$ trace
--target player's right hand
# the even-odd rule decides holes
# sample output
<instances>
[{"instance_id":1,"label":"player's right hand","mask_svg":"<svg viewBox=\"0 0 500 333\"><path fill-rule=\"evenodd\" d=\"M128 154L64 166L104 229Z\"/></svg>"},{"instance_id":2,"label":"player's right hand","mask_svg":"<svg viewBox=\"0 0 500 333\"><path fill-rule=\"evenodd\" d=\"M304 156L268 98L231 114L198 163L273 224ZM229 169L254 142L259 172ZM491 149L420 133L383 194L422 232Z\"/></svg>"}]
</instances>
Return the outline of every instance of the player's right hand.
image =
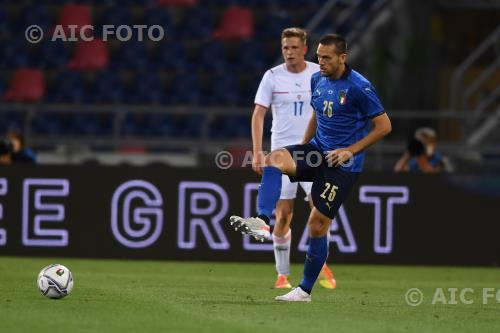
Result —
<instances>
[{"instance_id":1,"label":"player's right hand","mask_svg":"<svg viewBox=\"0 0 500 333\"><path fill-rule=\"evenodd\" d=\"M265 154L263 151L259 151L259 152L253 154L252 163L252 168L257 174L261 175L262 173L262 168L264 165L265 158Z\"/></svg>"}]
</instances>

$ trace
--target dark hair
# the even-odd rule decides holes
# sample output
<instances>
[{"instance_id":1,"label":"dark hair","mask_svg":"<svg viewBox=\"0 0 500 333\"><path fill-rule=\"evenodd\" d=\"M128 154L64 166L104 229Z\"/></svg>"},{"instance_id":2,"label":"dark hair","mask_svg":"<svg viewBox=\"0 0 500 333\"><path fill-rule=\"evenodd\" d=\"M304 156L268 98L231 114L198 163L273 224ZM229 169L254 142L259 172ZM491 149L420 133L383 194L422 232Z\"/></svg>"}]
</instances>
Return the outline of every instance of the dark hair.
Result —
<instances>
[{"instance_id":1,"label":"dark hair","mask_svg":"<svg viewBox=\"0 0 500 333\"><path fill-rule=\"evenodd\" d=\"M335 45L335 53L340 54L347 53L347 44L345 38L341 35L333 33L325 35L320 39L319 43L323 45Z\"/></svg>"},{"instance_id":2,"label":"dark hair","mask_svg":"<svg viewBox=\"0 0 500 333\"><path fill-rule=\"evenodd\" d=\"M25 147L24 146L25 141L24 136L20 129L14 128L12 128L8 130L7 135L8 138L15 139L19 140L20 142L21 147Z\"/></svg>"},{"instance_id":3,"label":"dark hair","mask_svg":"<svg viewBox=\"0 0 500 333\"><path fill-rule=\"evenodd\" d=\"M1 137L3 138L0 138L0 155L4 155L11 154L13 151L13 147L12 143L9 138L5 137Z\"/></svg>"}]
</instances>

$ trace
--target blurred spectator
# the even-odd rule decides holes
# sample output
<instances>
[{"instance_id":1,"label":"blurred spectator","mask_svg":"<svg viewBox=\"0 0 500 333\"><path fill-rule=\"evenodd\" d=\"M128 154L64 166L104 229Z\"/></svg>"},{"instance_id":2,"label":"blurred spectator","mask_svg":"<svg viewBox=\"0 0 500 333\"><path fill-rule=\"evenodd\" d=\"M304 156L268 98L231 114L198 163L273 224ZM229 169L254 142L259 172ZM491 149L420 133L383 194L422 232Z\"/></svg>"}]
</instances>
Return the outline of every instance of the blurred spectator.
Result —
<instances>
[{"instance_id":1,"label":"blurred spectator","mask_svg":"<svg viewBox=\"0 0 500 333\"><path fill-rule=\"evenodd\" d=\"M11 155L13 150L13 146L10 140L6 137L0 139L0 165L8 165L12 163L12 160Z\"/></svg>"},{"instance_id":2,"label":"blurred spectator","mask_svg":"<svg viewBox=\"0 0 500 333\"><path fill-rule=\"evenodd\" d=\"M410 140L408 144L407 149L395 165L394 170L396 172L420 172L427 173L450 172L454 171L448 158L444 156L436 150L437 142L437 136L434 129L427 127L423 127L416 130L414 136Z\"/></svg>"},{"instance_id":3,"label":"blurred spectator","mask_svg":"<svg viewBox=\"0 0 500 333\"><path fill-rule=\"evenodd\" d=\"M24 138L20 130L12 129L7 132L7 139L10 140L12 147L11 157L12 163L25 163L36 164L36 156L33 150L29 148L25 147Z\"/></svg>"}]
</instances>

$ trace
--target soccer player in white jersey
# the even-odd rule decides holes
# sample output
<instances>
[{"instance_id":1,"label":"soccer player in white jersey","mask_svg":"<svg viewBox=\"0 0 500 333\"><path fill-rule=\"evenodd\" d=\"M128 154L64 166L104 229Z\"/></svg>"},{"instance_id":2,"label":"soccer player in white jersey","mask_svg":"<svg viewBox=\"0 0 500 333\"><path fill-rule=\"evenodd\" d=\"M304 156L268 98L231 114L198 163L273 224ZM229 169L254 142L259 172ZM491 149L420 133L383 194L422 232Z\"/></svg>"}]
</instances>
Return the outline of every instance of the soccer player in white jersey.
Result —
<instances>
[{"instance_id":1,"label":"soccer player in white jersey","mask_svg":"<svg viewBox=\"0 0 500 333\"><path fill-rule=\"evenodd\" d=\"M307 50L306 40L308 34L301 28L288 28L282 31L281 40L281 47L284 63L268 70L264 75L258 89L255 99L255 106L252 118L253 164L253 170L261 175L261 168L264 164L265 154L262 147L263 126L265 114L270 107L272 108L271 151L290 145L301 143L307 125L313 111L310 105L310 83L312 74L319 71L319 65L304 60ZM290 257L291 235L290 225L293 214L294 201L299 183L291 183L287 175L283 175L281 194L275 210L276 220L272 236L276 265L278 276L275 282L275 288L292 288L289 281L290 269ZM337 286L331 270L324 264L319 282L324 288L333 289ZM312 182L299 182L308 198L310 195ZM312 209L311 200L308 201Z\"/></svg>"}]
</instances>

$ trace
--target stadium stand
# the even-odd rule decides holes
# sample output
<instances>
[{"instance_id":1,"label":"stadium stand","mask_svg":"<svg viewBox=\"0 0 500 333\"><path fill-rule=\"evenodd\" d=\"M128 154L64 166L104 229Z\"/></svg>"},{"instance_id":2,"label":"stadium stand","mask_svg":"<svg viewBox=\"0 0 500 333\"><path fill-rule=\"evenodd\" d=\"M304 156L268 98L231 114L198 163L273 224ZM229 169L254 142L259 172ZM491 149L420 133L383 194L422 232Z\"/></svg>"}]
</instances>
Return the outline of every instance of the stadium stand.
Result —
<instances>
[{"instance_id":1,"label":"stadium stand","mask_svg":"<svg viewBox=\"0 0 500 333\"><path fill-rule=\"evenodd\" d=\"M484 17L474 33L466 34L465 49L456 47L456 38L442 25L440 34L434 31L440 26L433 15L430 51L433 56L431 62L425 62L424 48L410 49L420 43L417 37L430 34L404 30L389 14L393 8L391 0L308 0L159 0L53 1L48 4L26 0L14 2L2 2L0 9L0 65L2 72L0 87L4 102L42 103L19 107L16 113L9 103L2 106L0 129L12 126L23 127L28 124L27 135L38 135L39 142L58 142L46 138L87 136L99 139L119 136L205 140L230 143L234 138L248 136L250 113L256 89L265 70L280 61L279 35L283 28L291 26L307 27L321 13L323 18L310 31L310 59L314 60L314 44L320 34L334 30L344 33L371 52L371 57L354 56L353 64L372 79L386 105L403 109L407 100L426 110L448 107L435 96L447 96L448 87L435 80L427 80L429 87L417 89L423 74L444 67L442 59L453 59L448 74L473 51L468 45L476 45L493 30L495 14L478 13ZM113 33L105 42L103 27L107 25L135 24L160 25L167 33L160 42L138 41L136 35L129 41L122 41ZM93 24L95 41L80 40L79 32L69 41L47 39L58 24L65 26ZM33 95L19 95L28 89L13 85L19 70L36 70L41 74L44 88ZM25 28L33 24L40 25L46 37L39 43L31 44L24 39ZM439 129L444 136L458 140L460 133L458 126L442 126L435 120L425 123ZM409 120L399 120L395 114L396 129L392 137L403 138L415 125ZM389 45L408 39L411 45L394 55ZM169 114L141 113L143 108L164 108ZM395 27L399 34L388 34L388 27ZM169 112L182 107L188 112ZM332 3L327 12L322 10L323 6ZM200 109L205 118L193 114ZM477 66L473 70L481 74L481 67ZM397 73L410 73L406 78ZM422 21L421 27L431 26ZM380 23L385 16L387 23Z\"/></svg>"},{"instance_id":2,"label":"stadium stand","mask_svg":"<svg viewBox=\"0 0 500 333\"><path fill-rule=\"evenodd\" d=\"M45 84L44 75L42 71L38 69L30 69L24 68L16 71L13 76L11 82L10 87L5 94L3 98L7 101L24 102L37 102L41 100L45 93Z\"/></svg>"}]
</instances>

